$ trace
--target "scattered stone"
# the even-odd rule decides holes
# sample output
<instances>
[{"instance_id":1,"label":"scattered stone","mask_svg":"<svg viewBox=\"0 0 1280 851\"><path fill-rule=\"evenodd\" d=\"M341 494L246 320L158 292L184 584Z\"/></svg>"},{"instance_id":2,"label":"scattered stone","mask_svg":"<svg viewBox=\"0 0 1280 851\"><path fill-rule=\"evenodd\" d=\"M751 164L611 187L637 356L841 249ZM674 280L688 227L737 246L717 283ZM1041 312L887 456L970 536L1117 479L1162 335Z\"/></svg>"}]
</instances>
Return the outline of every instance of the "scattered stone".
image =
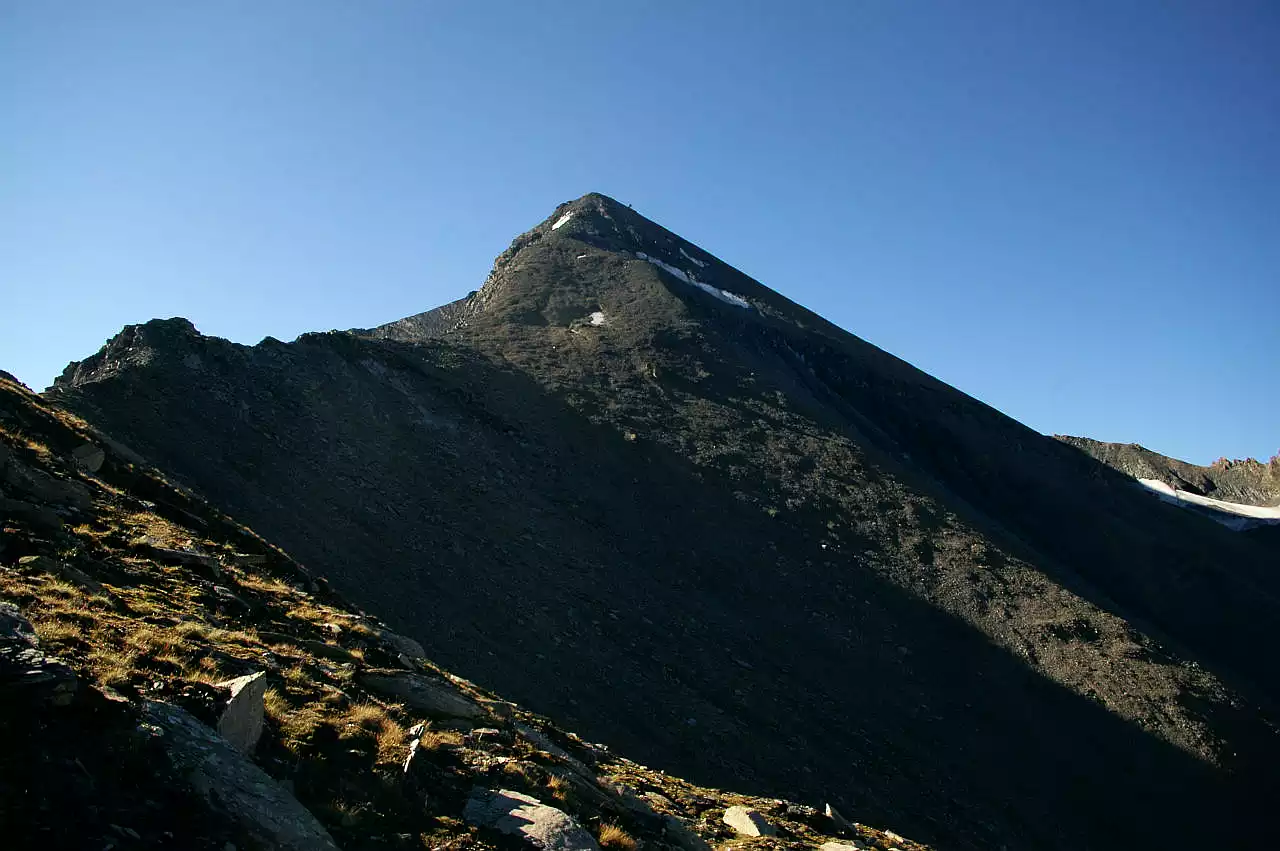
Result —
<instances>
[{"instance_id":1,"label":"scattered stone","mask_svg":"<svg viewBox=\"0 0 1280 851\"><path fill-rule=\"evenodd\" d=\"M559 809L546 805L534 798L511 790L488 790L478 786L472 793L464 809L464 819L474 825L496 829L504 833L522 838L544 851L598 851L598 846L593 838L569 816Z\"/></svg>"},{"instance_id":2,"label":"scattered stone","mask_svg":"<svg viewBox=\"0 0 1280 851\"><path fill-rule=\"evenodd\" d=\"M90 443L86 443L73 450L72 456L76 464L81 470L91 473L97 473L105 460L105 451L101 448Z\"/></svg>"},{"instance_id":3,"label":"scattered stone","mask_svg":"<svg viewBox=\"0 0 1280 851\"><path fill-rule=\"evenodd\" d=\"M362 687L404 703L410 708L438 718L458 718L472 720L483 718L485 714L481 707L442 681L403 671L375 670L357 675L356 681Z\"/></svg>"},{"instance_id":4,"label":"scattered stone","mask_svg":"<svg viewBox=\"0 0 1280 851\"><path fill-rule=\"evenodd\" d=\"M337 845L312 814L270 777L224 739L179 707L149 701L144 707L144 713L153 730L159 733L168 761L210 808L229 817L260 846L287 851L337 851Z\"/></svg>"},{"instance_id":5,"label":"scattered stone","mask_svg":"<svg viewBox=\"0 0 1280 851\"><path fill-rule=\"evenodd\" d=\"M738 805L727 809L722 818L723 822L741 835L752 836L775 836L776 830L760 812L744 806Z\"/></svg>"},{"instance_id":6,"label":"scattered stone","mask_svg":"<svg viewBox=\"0 0 1280 851\"><path fill-rule=\"evenodd\" d=\"M820 851L865 851L866 846L856 841L835 842L833 841L824 843L820 847Z\"/></svg>"},{"instance_id":7,"label":"scattered stone","mask_svg":"<svg viewBox=\"0 0 1280 851\"><path fill-rule=\"evenodd\" d=\"M231 695L218 721L218 733L240 752L251 753L255 748L264 726L264 706L263 699L267 684L265 671L255 673L223 682L218 686L230 689Z\"/></svg>"}]
</instances>

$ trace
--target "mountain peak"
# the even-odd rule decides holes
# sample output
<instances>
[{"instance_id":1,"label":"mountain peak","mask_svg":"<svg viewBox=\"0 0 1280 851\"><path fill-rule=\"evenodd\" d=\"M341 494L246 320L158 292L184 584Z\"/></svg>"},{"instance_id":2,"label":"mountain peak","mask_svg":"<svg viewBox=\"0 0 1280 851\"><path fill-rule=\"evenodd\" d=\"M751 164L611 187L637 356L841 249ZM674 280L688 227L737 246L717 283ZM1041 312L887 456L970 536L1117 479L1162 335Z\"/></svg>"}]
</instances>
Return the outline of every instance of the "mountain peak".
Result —
<instances>
[{"instance_id":1,"label":"mountain peak","mask_svg":"<svg viewBox=\"0 0 1280 851\"><path fill-rule=\"evenodd\" d=\"M519 236L497 258L481 288L458 301L372 329L375 336L412 340L446 335L478 322L572 327L580 321L601 326L604 303L647 305L646 314L668 318L687 315L687 303L714 305L713 310L752 312L771 302L777 305L786 301L718 258L609 196L593 192L557 206L549 217Z\"/></svg>"}]
</instances>

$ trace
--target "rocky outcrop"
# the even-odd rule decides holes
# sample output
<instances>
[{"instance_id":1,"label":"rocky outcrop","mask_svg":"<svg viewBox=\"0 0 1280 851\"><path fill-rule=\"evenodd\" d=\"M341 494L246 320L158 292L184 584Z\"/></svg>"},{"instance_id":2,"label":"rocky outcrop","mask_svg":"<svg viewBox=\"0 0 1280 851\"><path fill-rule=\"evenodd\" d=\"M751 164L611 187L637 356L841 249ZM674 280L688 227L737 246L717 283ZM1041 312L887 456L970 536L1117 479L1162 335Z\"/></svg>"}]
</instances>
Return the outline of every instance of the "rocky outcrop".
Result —
<instances>
[{"instance_id":1,"label":"rocky outcrop","mask_svg":"<svg viewBox=\"0 0 1280 851\"><path fill-rule=\"evenodd\" d=\"M598 845L590 835L562 810L547 805L528 795L505 789L495 791L477 788L467 802L463 816L469 823L523 838L542 851L598 851Z\"/></svg>"},{"instance_id":2,"label":"rocky outcrop","mask_svg":"<svg viewBox=\"0 0 1280 851\"><path fill-rule=\"evenodd\" d=\"M337 846L328 833L296 799L228 742L179 707L152 702L145 707L144 716L154 735L158 736L171 766L211 808L232 820L255 844L255 848L288 851L337 851Z\"/></svg>"}]
</instances>

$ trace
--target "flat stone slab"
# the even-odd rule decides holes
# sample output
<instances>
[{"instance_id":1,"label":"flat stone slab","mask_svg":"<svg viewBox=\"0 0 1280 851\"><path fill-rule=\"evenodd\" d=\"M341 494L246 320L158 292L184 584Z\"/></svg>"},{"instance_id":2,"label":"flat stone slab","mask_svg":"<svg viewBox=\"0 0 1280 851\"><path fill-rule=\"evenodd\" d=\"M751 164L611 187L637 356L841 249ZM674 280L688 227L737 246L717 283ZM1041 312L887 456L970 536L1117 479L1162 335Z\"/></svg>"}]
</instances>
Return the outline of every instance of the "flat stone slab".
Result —
<instances>
[{"instance_id":1,"label":"flat stone slab","mask_svg":"<svg viewBox=\"0 0 1280 851\"><path fill-rule=\"evenodd\" d=\"M776 830L761 813L755 810L738 804L727 809L723 817L723 822L739 834L747 836L775 836Z\"/></svg>"}]
</instances>

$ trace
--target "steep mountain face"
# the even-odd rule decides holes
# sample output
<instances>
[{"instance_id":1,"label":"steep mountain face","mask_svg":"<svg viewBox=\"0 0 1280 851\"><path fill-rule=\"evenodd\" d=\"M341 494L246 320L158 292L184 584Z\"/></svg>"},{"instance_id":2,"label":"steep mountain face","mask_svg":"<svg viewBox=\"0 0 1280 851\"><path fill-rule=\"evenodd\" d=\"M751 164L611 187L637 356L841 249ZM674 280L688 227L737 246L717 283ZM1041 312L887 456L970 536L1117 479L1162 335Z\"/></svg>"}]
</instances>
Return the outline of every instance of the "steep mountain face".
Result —
<instances>
[{"instance_id":1,"label":"steep mountain face","mask_svg":"<svg viewBox=\"0 0 1280 851\"><path fill-rule=\"evenodd\" d=\"M1159 454L1136 444L1109 443L1082 437L1057 436L1058 440L1077 448L1109 467L1136 478L1158 480L1183 491L1228 502L1267 507L1280 505L1280 454L1264 463L1252 458L1237 460L1220 459L1209 466L1195 465Z\"/></svg>"},{"instance_id":2,"label":"steep mountain face","mask_svg":"<svg viewBox=\"0 0 1280 851\"><path fill-rule=\"evenodd\" d=\"M68 368L48 397L103 427L270 536L339 589L425 644L440 663L652 763L703 781L831 801L950 848L1150 846L1175 839L1263 844L1255 821L1275 803L1269 778L1280 749L1273 723L1280 660L1270 624L1280 611L1280 582L1262 545L1151 499L1079 449L1040 435L831 324L603 195L567 203L501 254L483 288L458 302L377 328L241 346L201 335L184 319L128 327L97 354Z\"/></svg>"}]
</instances>

